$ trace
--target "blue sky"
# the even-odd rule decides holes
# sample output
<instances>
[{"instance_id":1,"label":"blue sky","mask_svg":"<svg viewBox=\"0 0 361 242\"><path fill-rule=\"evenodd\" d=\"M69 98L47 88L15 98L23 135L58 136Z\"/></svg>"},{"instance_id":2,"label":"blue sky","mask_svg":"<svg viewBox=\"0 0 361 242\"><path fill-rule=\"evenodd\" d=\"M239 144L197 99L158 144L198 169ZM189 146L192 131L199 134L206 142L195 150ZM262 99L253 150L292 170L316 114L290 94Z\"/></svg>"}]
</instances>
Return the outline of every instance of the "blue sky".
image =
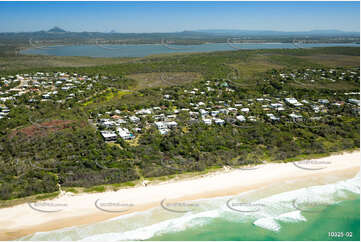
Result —
<instances>
[{"instance_id":1,"label":"blue sky","mask_svg":"<svg viewBox=\"0 0 361 242\"><path fill-rule=\"evenodd\" d=\"M289 31L301 31L325 29L333 29L360 32L360 2L354 2L0 2L0 32L12 32L46 30L58 26L68 31L93 31L108 32L112 30L125 33L156 32L173 32L187 30L212 29L274 30Z\"/></svg>"}]
</instances>

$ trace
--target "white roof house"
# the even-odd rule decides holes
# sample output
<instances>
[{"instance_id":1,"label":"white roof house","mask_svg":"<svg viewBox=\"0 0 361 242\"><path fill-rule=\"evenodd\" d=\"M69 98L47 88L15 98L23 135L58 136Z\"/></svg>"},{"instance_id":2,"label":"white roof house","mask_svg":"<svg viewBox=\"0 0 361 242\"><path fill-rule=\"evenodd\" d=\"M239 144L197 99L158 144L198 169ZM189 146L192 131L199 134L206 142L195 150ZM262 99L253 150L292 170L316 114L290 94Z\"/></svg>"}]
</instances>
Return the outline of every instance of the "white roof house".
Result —
<instances>
[{"instance_id":1,"label":"white roof house","mask_svg":"<svg viewBox=\"0 0 361 242\"><path fill-rule=\"evenodd\" d=\"M159 131L161 135L165 135L165 134L169 133L170 130L166 128L164 129L159 129Z\"/></svg>"},{"instance_id":2,"label":"white roof house","mask_svg":"<svg viewBox=\"0 0 361 242\"><path fill-rule=\"evenodd\" d=\"M114 122L117 124L123 124L127 123L125 120L120 118L121 119L118 119Z\"/></svg>"},{"instance_id":3,"label":"white roof house","mask_svg":"<svg viewBox=\"0 0 361 242\"><path fill-rule=\"evenodd\" d=\"M277 117L273 114L271 112L270 114L266 114L267 117L272 121L278 121L281 119Z\"/></svg>"},{"instance_id":4,"label":"white roof house","mask_svg":"<svg viewBox=\"0 0 361 242\"><path fill-rule=\"evenodd\" d=\"M241 122L245 122L246 120L246 119L243 115L240 115L236 116L236 119Z\"/></svg>"},{"instance_id":5,"label":"white roof house","mask_svg":"<svg viewBox=\"0 0 361 242\"><path fill-rule=\"evenodd\" d=\"M209 114L207 113L209 112L203 109L200 109L199 111L202 116Z\"/></svg>"},{"instance_id":6,"label":"white roof house","mask_svg":"<svg viewBox=\"0 0 361 242\"><path fill-rule=\"evenodd\" d=\"M173 128L177 126L178 125L177 122L173 121L168 121L170 122L165 122L166 126L169 128Z\"/></svg>"},{"instance_id":7,"label":"white roof house","mask_svg":"<svg viewBox=\"0 0 361 242\"><path fill-rule=\"evenodd\" d=\"M99 124L100 125L104 127L109 128L115 126L116 124L115 122L108 119L100 119Z\"/></svg>"},{"instance_id":8,"label":"white roof house","mask_svg":"<svg viewBox=\"0 0 361 242\"><path fill-rule=\"evenodd\" d=\"M329 102L329 100L325 99L319 99L318 102L322 104L328 104Z\"/></svg>"},{"instance_id":9,"label":"white roof house","mask_svg":"<svg viewBox=\"0 0 361 242\"><path fill-rule=\"evenodd\" d=\"M118 133L121 138L125 140L129 140L134 138L134 135L130 133L130 131L126 128L124 128L118 127L117 130Z\"/></svg>"},{"instance_id":10,"label":"white roof house","mask_svg":"<svg viewBox=\"0 0 361 242\"><path fill-rule=\"evenodd\" d=\"M172 128L177 126L178 124L174 121L167 122L159 121L154 123L157 127L159 129L157 130Z\"/></svg>"},{"instance_id":11,"label":"white roof house","mask_svg":"<svg viewBox=\"0 0 361 242\"><path fill-rule=\"evenodd\" d=\"M276 108L283 107L283 104L281 103L272 103L269 105L273 108Z\"/></svg>"},{"instance_id":12,"label":"white roof house","mask_svg":"<svg viewBox=\"0 0 361 242\"><path fill-rule=\"evenodd\" d=\"M248 113L250 111L249 108L243 108L242 107L241 112L245 112Z\"/></svg>"},{"instance_id":13,"label":"white roof house","mask_svg":"<svg viewBox=\"0 0 361 242\"><path fill-rule=\"evenodd\" d=\"M285 98L285 101L290 104L297 107L298 106L302 106L302 103L299 103L297 99L293 98Z\"/></svg>"},{"instance_id":14,"label":"white roof house","mask_svg":"<svg viewBox=\"0 0 361 242\"><path fill-rule=\"evenodd\" d=\"M215 124L220 125L221 125L225 124L225 121L223 119L215 118L214 120Z\"/></svg>"},{"instance_id":15,"label":"white roof house","mask_svg":"<svg viewBox=\"0 0 361 242\"><path fill-rule=\"evenodd\" d=\"M152 112L152 110L150 109L143 109L139 110L135 113L138 114L142 115L145 114L151 114Z\"/></svg>"},{"instance_id":16,"label":"white roof house","mask_svg":"<svg viewBox=\"0 0 361 242\"><path fill-rule=\"evenodd\" d=\"M105 141L115 141L117 138L117 136L115 132L113 131L101 131L101 134Z\"/></svg>"},{"instance_id":17,"label":"white roof house","mask_svg":"<svg viewBox=\"0 0 361 242\"><path fill-rule=\"evenodd\" d=\"M219 111L211 111L211 116L215 117L216 116L219 114Z\"/></svg>"},{"instance_id":18,"label":"white roof house","mask_svg":"<svg viewBox=\"0 0 361 242\"><path fill-rule=\"evenodd\" d=\"M348 99L348 102L354 104L358 105L359 107L360 105L360 100L354 99Z\"/></svg>"},{"instance_id":19,"label":"white roof house","mask_svg":"<svg viewBox=\"0 0 361 242\"><path fill-rule=\"evenodd\" d=\"M320 107L316 105L311 105L311 109L312 108L314 112L318 113L320 111Z\"/></svg>"},{"instance_id":20,"label":"white roof house","mask_svg":"<svg viewBox=\"0 0 361 242\"><path fill-rule=\"evenodd\" d=\"M211 125L212 123L212 119L203 119L203 122L207 125Z\"/></svg>"},{"instance_id":21,"label":"white roof house","mask_svg":"<svg viewBox=\"0 0 361 242\"><path fill-rule=\"evenodd\" d=\"M229 110L225 109L219 109L219 112L224 114L228 114L229 112Z\"/></svg>"},{"instance_id":22,"label":"white roof house","mask_svg":"<svg viewBox=\"0 0 361 242\"><path fill-rule=\"evenodd\" d=\"M131 122L135 123L140 121L140 118L139 118L135 116L130 116L129 119Z\"/></svg>"},{"instance_id":23,"label":"white roof house","mask_svg":"<svg viewBox=\"0 0 361 242\"><path fill-rule=\"evenodd\" d=\"M302 121L302 118L304 118L300 115L298 115L294 113L293 113L288 116L294 121Z\"/></svg>"},{"instance_id":24,"label":"white roof house","mask_svg":"<svg viewBox=\"0 0 361 242\"><path fill-rule=\"evenodd\" d=\"M256 122L257 121L255 116L250 116L249 115L248 120L252 122Z\"/></svg>"}]
</instances>

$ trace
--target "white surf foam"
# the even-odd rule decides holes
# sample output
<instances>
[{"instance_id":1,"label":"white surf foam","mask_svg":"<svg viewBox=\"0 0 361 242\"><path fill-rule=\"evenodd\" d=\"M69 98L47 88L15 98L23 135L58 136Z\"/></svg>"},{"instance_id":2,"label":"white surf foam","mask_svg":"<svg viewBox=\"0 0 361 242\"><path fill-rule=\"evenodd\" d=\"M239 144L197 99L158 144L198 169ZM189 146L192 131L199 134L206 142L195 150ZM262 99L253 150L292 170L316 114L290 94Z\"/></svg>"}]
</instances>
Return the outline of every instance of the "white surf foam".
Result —
<instances>
[{"instance_id":1,"label":"white surf foam","mask_svg":"<svg viewBox=\"0 0 361 242\"><path fill-rule=\"evenodd\" d=\"M303 221L307 221L305 217L303 215L302 217L301 211L297 210L298 211L294 211L286 213L280 215L275 219L284 222L288 222L293 223Z\"/></svg>"},{"instance_id":2,"label":"white surf foam","mask_svg":"<svg viewBox=\"0 0 361 242\"><path fill-rule=\"evenodd\" d=\"M253 224L257 226L268 230L275 231L279 231L281 227L272 217L267 217L265 218L261 218L256 220Z\"/></svg>"},{"instance_id":3,"label":"white surf foam","mask_svg":"<svg viewBox=\"0 0 361 242\"><path fill-rule=\"evenodd\" d=\"M211 218L215 218L219 216L217 209L212 211L210 211L194 214L188 214L176 219L168 220L155 224L146 227L140 228L133 230L120 233L113 233L101 234L87 237L82 240L87 241L102 241L137 240L145 240L150 238L156 235L159 235L165 232L172 232L181 231L191 227L205 224Z\"/></svg>"},{"instance_id":4,"label":"white surf foam","mask_svg":"<svg viewBox=\"0 0 361 242\"><path fill-rule=\"evenodd\" d=\"M202 204L198 210L183 214L170 213L160 208L156 208L143 212L120 216L97 224L39 233L24 237L23 240L91 240L108 241L131 240L145 240L161 234L185 230L191 227L204 225L216 218L220 218L237 222L248 221L261 228L276 232L283 228L278 222L290 222L294 223L307 221L301 211L294 206L293 202L297 200L297 204L307 203L310 204L333 204L343 200L350 194L347 193L360 194L360 174L351 179L321 186L315 186L278 194L252 202L266 205L258 207L259 211L248 213L244 213L233 211L226 206L226 202L232 197L224 197L212 199L205 199L197 200ZM244 197L244 194L240 194L239 197Z\"/></svg>"}]
</instances>

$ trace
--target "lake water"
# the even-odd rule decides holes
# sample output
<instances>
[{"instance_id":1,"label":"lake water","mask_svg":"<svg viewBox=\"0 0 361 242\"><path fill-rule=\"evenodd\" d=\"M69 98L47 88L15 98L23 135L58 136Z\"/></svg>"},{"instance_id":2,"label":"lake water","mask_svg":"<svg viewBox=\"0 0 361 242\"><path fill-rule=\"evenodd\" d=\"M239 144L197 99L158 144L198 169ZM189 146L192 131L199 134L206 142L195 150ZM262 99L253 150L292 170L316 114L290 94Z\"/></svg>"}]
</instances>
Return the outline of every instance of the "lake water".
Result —
<instances>
[{"instance_id":1,"label":"lake water","mask_svg":"<svg viewBox=\"0 0 361 242\"><path fill-rule=\"evenodd\" d=\"M268 195L270 188L243 193L232 197L222 197L192 201L200 206L185 213L177 213L168 211L160 207L141 212L121 216L105 221L89 225L78 226L47 232L40 232L21 238L21 240L58 240L77 241L75 240L96 241L152 240L164 241L181 240L192 240L196 241L207 240L237 241L288 240L310 241L341 240L347 240L360 241L360 176L358 175L354 178L330 184L306 187L299 189ZM328 232L343 232L342 237L335 237ZM290 185L285 182L282 187Z\"/></svg>"},{"instance_id":2,"label":"lake water","mask_svg":"<svg viewBox=\"0 0 361 242\"><path fill-rule=\"evenodd\" d=\"M242 44L236 43L206 43L208 44L194 45L179 45L157 44L122 45L103 45L99 44L95 45L76 45L64 46L44 47L33 44L33 48L20 51L21 54L28 54L62 56L77 56L100 57L141 57L158 54L192 52L230 51L240 49L289 49L302 48L325 47L346 47L344 46L353 47L359 47L359 44L347 43L340 43L334 44L330 43L308 44L298 44L297 46L291 43L246 43Z\"/></svg>"}]
</instances>

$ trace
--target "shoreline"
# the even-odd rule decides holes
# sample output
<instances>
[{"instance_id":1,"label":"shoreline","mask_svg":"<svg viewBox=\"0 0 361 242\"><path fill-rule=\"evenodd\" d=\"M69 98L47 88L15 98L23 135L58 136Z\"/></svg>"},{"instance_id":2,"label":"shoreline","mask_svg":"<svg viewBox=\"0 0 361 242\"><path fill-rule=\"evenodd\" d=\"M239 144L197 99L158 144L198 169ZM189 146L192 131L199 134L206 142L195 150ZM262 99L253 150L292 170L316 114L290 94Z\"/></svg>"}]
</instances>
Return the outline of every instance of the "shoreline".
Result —
<instances>
[{"instance_id":1,"label":"shoreline","mask_svg":"<svg viewBox=\"0 0 361 242\"><path fill-rule=\"evenodd\" d=\"M27 203L11 207L0 209L0 240L9 240L19 238L37 232L41 232L82 225L95 223L126 214L143 211L159 206L161 201L165 199L177 202L211 198L234 195L244 192L271 187L288 183L293 185L284 185L284 189L291 190L314 185L332 183L353 177L360 171L360 150L352 152L334 155L318 159L311 160L324 166L319 169L315 165L313 170L300 168L293 163L271 163L261 166L257 169L232 169L175 181L170 181L144 187L138 187L122 189L114 192L109 191L101 193L84 193L80 194L64 193L59 197L49 200L39 202L47 202L57 204L67 204L64 208L55 212L42 212L34 210ZM101 200L113 202L133 204L130 209L120 212L105 212L96 207L96 203ZM300 160L296 164L301 165Z\"/></svg>"},{"instance_id":2,"label":"shoreline","mask_svg":"<svg viewBox=\"0 0 361 242\"><path fill-rule=\"evenodd\" d=\"M33 47L25 47L20 49L18 53L24 56L38 55L43 56L68 57L79 57L102 58L145 58L154 56L158 56L172 54L185 54L183 53L192 54L207 53L219 51L232 51L232 49L228 50L224 50L220 49L218 50L202 51L197 51L181 50L179 49L174 52L161 52L154 54L149 54L142 56L94 56L82 55L78 56L68 55L55 55L47 53L35 53L37 54L25 53L27 52L36 50L41 49L44 47L50 47L48 46L43 46L39 47L35 46ZM247 43L227 42L219 43L205 42L207 43L193 44L174 44L174 46L200 46L209 44L222 45L252 45L256 44L261 45L271 45L269 46L278 45L282 45L286 44L294 46L294 42L289 42L285 43L281 42L263 42ZM314 45L326 45L324 46L306 47L309 48L319 48L342 47L360 47L360 44L353 42L349 42L335 43L333 42L329 43L303 43L304 46L309 44ZM146 44L114 44L114 45L127 47L128 46L164 46L169 45L162 43L150 43ZM280 49L285 49L294 50L294 47L281 47L277 48L236 48L239 50L257 50ZM96 42L93 44L87 43L85 44L66 44L58 47L91 46L97 46ZM237 39L236 37L232 39Z\"/></svg>"}]
</instances>

